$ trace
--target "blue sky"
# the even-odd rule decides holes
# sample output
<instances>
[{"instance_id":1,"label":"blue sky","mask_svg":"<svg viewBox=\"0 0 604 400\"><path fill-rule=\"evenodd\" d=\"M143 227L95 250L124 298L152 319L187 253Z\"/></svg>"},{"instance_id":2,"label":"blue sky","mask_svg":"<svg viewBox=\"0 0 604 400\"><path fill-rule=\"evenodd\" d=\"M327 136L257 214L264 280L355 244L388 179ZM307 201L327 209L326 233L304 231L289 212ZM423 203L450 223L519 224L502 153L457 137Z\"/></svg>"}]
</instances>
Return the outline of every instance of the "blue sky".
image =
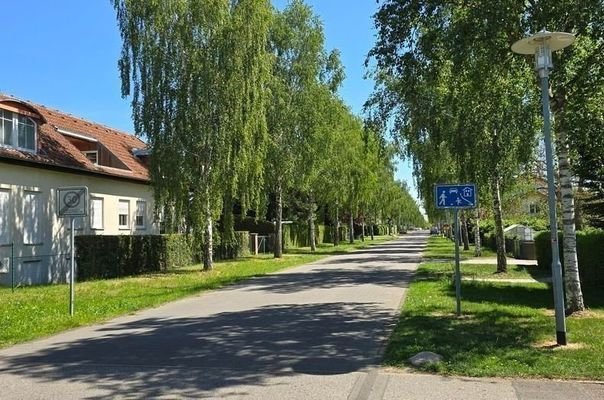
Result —
<instances>
[{"instance_id":1,"label":"blue sky","mask_svg":"<svg viewBox=\"0 0 604 400\"><path fill-rule=\"evenodd\" d=\"M129 100L121 98L119 77L117 66L121 43L114 12L109 0L62 0L58 1L36 0L5 2L2 7L3 55L0 64L0 91L52 107L97 122L129 132L133 132ZM340 49L347 77L340 92L341 96L354 112L360 113L363 104L373 89L373 82L363 79L365 56L374 43L373 16L377 6L375 0L307 0L324 24L327 49ZM400 164L397 176L412 185L410 168L405 164ZM282 8L287 4L288 0L272 0L275 6Z\"/></svg>"}]
</instances>

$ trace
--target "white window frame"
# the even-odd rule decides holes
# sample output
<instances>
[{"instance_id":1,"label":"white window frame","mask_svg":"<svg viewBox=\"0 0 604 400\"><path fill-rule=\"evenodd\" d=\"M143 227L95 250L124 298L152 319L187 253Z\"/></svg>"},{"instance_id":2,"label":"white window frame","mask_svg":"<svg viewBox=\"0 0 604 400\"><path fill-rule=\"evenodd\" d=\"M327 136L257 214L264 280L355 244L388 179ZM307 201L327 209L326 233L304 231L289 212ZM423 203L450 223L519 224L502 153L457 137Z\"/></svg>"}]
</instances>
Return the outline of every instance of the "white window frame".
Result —
<instances>
[{"instance_id":1,"label":"white window frame","mask_svg":"<svg viewBox=\"0 0 604 400\"><path fill-rule=\"evenodd\" d=\"M37 153L37 141L38 125L35 120L28 116L19 113L14 111L3 109L0 109L4 112L8 112L12 113L12 125L11 144L6 144L2 143L0 146L18 149L18 150L33 153ZM32 149L27 148L19 146L18 141L18 120L19 116L26 118L33 124L34 130L34 135L33 142L34 148Z\"/></svg>"},{"instance_id":2,"label":"white window frame","mask_svg":"<svg viewBox=\"0 0 604 400\"><path fill-rule=\"evenodd\" d=\"M136 203L135 224L135 228L141 230L147 229L146 228L146 224L147 202L143 200L137 200ZM138 225L138 216L142 217L142 224ZM139 213L139 205L142 205L142 215L140 214Z\"/></svg>"},{"instance_id":3,"label":"white window frame","mask_svg":"<svg viewBox=\"0 0 604 400\"><path fill-rule=\"evenodd\" d=\"M93 230L104 230L104 199L100 197L91 197L90 200L90 229ZM94 220L95 215L94 208L94 203L100 201L101 206L100 209L100 227L95 225Z\"/></svg>"},{"instance_id":4,"label":"white window frame","mask_svg":"<svg viewBox=\"0 0 604 400\"><path fill-rule=\"evenodd\" d=\"M41 192L35 191L25 191L23 198L23 245L43 245L42 237L39 237L41 233L40 229L42 224L42 211ZM29 217L29 212L26 208L28 200L27 199L29 195L34 195L36 207L34 211L35 214ZM32 222L32 226L28 228L28 218L31 218ZM36 232L36 225L38 229ZM31 234L29 231L31 228Z\"/></svg>"},{"instance_id":5,"label":"white window frame","mask_svg":"<svg viewBox=\"0 0 604 400\"><path fill-rule=\"evenodd\" d=\"M119 200L118 201L118 226L120 230L125 230L130 229L130 200L121 199ZM120 224L120 216L124 214L121 213L120 206L122 204L127 204L126 223L126 225L124 225Z\"/></svg>"},{"instance_id":6,"label":"white window frame","mask_svg":"<svg viewBox=\"0 0 604 400\"><path fill-rule=\"evenodd\" d=\"M11 199L11 193L10 189L0 188L0 195L6 195L6 200L4 203L0 203L0 245L6 245L11 243L11 221L11 209L10 205Z\"/></svg>"},{"instance_id":7,"label":"white window frame","mask_svg":"<svg viewBox=\"0 0 604 400\"><path fill-rule=\"evenodd\" d=\"M98 165L98 161L99 154L98 150L93 150L89 151L83 151L83 153L89 161L91 161L94 165ZM95 154L96 160L95 162L92 162L88 157L89 154Z\"/></svg>"}]
</instances>

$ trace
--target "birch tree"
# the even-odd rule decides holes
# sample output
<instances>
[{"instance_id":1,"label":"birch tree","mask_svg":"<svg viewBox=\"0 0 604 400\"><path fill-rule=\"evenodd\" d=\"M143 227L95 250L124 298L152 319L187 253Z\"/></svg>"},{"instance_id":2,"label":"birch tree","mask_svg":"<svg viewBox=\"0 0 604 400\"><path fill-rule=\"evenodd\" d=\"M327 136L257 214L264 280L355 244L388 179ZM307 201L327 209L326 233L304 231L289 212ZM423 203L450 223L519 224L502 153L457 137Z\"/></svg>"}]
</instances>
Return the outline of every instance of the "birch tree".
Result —
<instances>
[{"instance_id":1,"label":"birch tree","mask_svg":"<svg viewBox=\"0 0 604 400\"><path fill-rule=\"evenodd\" d=\"M131 95L135 132L146 138L152 154L150 173L157 206L175 210L177 221L186 212L195 243L202 249L204 269L211 269L213 262L213 226L222 209L225 193L259 180L262 174L258 167L264 151L254 152L254 144L262 143L266 135L265 106L269 74L270 58L266 47L271 17L269 0L214 0L204 1L182 0L158 1L134 0L112 0L123 43L119 64L123 96Z\"/></svg>"}]
</instances>

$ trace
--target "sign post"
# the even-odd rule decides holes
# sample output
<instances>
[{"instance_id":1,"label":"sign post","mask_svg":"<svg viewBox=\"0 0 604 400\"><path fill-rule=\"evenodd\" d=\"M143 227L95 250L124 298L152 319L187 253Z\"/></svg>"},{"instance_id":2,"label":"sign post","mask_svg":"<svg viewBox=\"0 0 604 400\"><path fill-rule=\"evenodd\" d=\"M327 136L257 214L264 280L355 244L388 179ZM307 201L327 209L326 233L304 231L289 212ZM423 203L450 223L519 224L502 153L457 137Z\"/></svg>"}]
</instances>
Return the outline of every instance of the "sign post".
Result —
<instances>
[{"instance_id":1,"label":"sign post","mask_svg":"<svg viewBox=\"0 0 604 400\"><path fill-rule=\"evenodd\" d=\"M86 217L88 213L88 188L83 186L81 187L63 187L57 189L57 211L59 217L70 217L70 276L69 281L70 287L69 310L70 315L73 316L75 310L74 306L75 300L75 217Z\"/></svg>"},{"instance_id":2,"label":"sign post","mask_svg":"<svg viewBox=\"0 0 604 400\"><path fill-rule=\"evenodd\" d=\"M435 201L437 209L454 209L454 222L453 227L454 231L455 251L455 281L456 303L456 315L461 316L461 280L459 244L460 240L459 211L461 209L475 208L477 205L476 186L472 183L467 184L435 184Z\"/></svg>"}]
</instances>

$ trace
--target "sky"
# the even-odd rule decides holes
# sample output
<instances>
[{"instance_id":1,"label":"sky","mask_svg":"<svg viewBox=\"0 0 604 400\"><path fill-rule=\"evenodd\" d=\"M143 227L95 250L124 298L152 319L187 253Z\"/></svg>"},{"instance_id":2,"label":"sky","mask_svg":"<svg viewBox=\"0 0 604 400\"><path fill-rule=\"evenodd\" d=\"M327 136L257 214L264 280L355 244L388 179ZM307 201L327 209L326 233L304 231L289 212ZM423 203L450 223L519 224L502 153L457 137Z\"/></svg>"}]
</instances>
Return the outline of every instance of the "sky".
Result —
<instances>
[{"instance_id":1,"label":"sky","mask_svg":"<svg viewBox=\"0 0 604 400\"><path fill-rule=\"evenodd\" d=\"M0 91L128 132L134 132L129 100L121 98L121 85L117 64L121 48L121 42L114 11L109 0L20 0L3 3L2 10L3 54L0 60ZM365 72L364 61L375 40L372 16L378 8L375 0L307 0L324 25L327 50L336 48L340 50L347 77L339 94L355 113L360 114L364 103L372 91L374 82L363 78ZM399 162L397 178L408 182L409 186L413 187L410 166L404 162ZM272 0L275 6L281 10L289 0Z\"/></svg>"}]
</instances>

